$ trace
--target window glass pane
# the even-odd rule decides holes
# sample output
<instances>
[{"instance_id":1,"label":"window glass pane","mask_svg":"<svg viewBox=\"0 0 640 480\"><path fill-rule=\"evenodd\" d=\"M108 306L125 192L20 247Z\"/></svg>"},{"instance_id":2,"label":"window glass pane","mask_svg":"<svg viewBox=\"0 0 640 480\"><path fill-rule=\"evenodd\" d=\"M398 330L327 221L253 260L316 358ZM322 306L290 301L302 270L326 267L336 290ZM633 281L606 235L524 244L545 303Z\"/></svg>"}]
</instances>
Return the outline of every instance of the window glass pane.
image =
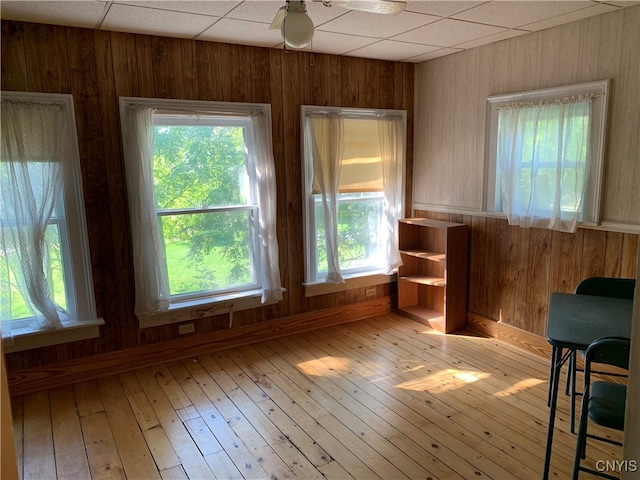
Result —
<instances>
[{"instance_id":1,"label":"window glass pane","mask_svg":"<svg viewBox=\"0 0 640 480\"><path fill-rule=\"evenodd\" d=\"M3 280L8 279L9 286L3 285L3 296L8 294L8 298L3 298L7 303L9 310L8 314L12 321L27 319L40 314L37 310L33 313L25 300L26 292L22 292L18 286L20 282L16 279L15 272L20 272L19 260L15 251L11 246L3 246L0 256L5 257L0 260L0 275ZM44 270L49 286L52 301L63 309L68 311L64 279L64 267L59 230L57 225L52 224L47 227L45 234L45 259ZM6 227L2 233L4 238L9 238L12 234L12 227Z\"/></svg>"},{"instance_id":2,"label":"window glass pane","mask_svg":"<svg viewBox=\"0 0 640 480\"><path fill-rule=\"evenodd\" d=\"M375 269L384 267L384 257L378 232L381 224L383 204L382 196L378 193L339 194L338 221L338 252L340 265L342 272L364 268ZM321 204L321 195L314 195L316 207L316 224L317 272L322 273L327 273L327 264L324 231L324 217Z\"/></svg>"},{"instance_id":3,"label":"window glass pane","mask_svg":"<svg viewBox=\"0 0 640 480\"><path fill-rule=\"evenodd\" d=\"M185 118L179 118L173 124L171 119L156 122L154 142L154 186L157 210L165 213L159 216L159 223L164 239L171 296L181 295L194 296L206 293L220 293L231 290L257 287L252 244L253 238L252 216L257 214L254 208L229 211L226 207L249 206L254 200L247 169L246 126L212 125L184 125ZM169 210L206 210L199 213L183 212L167 215Z\"/></svg>"},{"instance_id":4,"label":"window glass pane","mask_svg":"<svg viewBox=\"0 0 640 480\"><path fill-rule=\"evenodd\" d=\"M155 129L154 150L154 171L156 202L156 208L160 210L192 208L211 206L246 205L252 202L249 187L249 183L246 168L245 128L236 126L211 126L157 125Z\"/></svg>"},{"instance_id":5,"label":"window glass pane","mask_svg":"<svg viewBox=\"0 0 640 480\"><path fill-rule=\"evenodd\" d=\"M486 169L484 209L507 213L512 224L526 224L572 232L578 222L598 224L603 170L603 146L608 88L608 80L521 93L489 97L487 104L491 118L487 125L489 140ZM564 222L545 222L544 219L556 219Z\"/></svg>"},{"instance_id":6,"label":"window glass pane","mask_svg":"<svg viewBox=\"0 0 640 480\"><path fill-rule=\"evenodd\" d=\"M237 286L256 283L251 244L250 222L252 210L242 210L209 212L196 214L170 215L159 217L165 244L171 295L178 295L229 289Z\"/></svg>"},{"instance_id":7,"label":"window glass pane","mask_svg":"<svg viewBox=\"0 0 640 480\"><path fill-rule=\"evenodd\" d=\"M521 146L520 155L513 158L520 163L519 190L519 211L528 211L528 201L535 201L535 211L539 213L552 210L555 197L556 185L559 183L561 195L560 206L562 212L574 212L580 210L585 178L585 165L587 156L589 119L586 115L566 115L563 120L562 135L558 134L560 126L560 107L553 107L550 116L537 115L535 109L531 109L533 118L529 118L521 131L515 133L521 136L520 141ZM507 122L502 122L504 116L502 115L499 135L514 135ZM559 181L557 165L562 165ZM535 177L532 181L532 170Z\"/></svg>"},{"instance_id":8,"label":"window glass pane","mask_svg":"<svg viewBox=\"0 0 640 480\"><path fill-rule=\"evenodd\" d=\"M378 136L378 127L376 119L347 118L344 122L344 149L339 181L340 185L339 190L343 193L352 192L383 191L383 185L380 148Z\"/></svg>"}]
</instances>

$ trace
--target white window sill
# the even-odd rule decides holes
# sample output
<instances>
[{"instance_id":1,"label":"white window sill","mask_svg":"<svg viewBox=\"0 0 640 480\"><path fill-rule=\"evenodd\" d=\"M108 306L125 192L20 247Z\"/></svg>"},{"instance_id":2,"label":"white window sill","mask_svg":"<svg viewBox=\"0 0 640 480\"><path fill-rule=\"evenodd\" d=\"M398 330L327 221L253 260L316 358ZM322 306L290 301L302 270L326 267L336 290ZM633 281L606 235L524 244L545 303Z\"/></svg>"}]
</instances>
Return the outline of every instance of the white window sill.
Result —
<instances>
[{"instance_id":1,"label":"white window sill","mask_svg":"<svg viewBox=\"0 0 640 480\"><path fill-rule=\"evenodd\" d=\"M104 320L100 318L88 321L72 321L64 322L64 328L51 330L38 330L30 327L16 328L12 329L11 336L2 339L4 352L8 353L26 350L94 338L99 337L99 326L104 325Z\"/></svg>"},{"instance_id":2,"label":"white window sill","mask_svg":"<svg viewBox=\"0 0 640 480\"><path fill-rule=\"evenodd\" d=\"M397 278L397 274L388 275L381 272L375 273L368 273L364 275L359 275L345 276L345 283L338 284L323 282L314 282L304 283L305 291L305 296L309 297L326 294L339 292L351 289L370 287L390 283L396 282Z\"/></svg>"},{"instance_id":3,"label":"white window sill","mask_svg":"<svg viewBox=\"0 0 640 480\"><path fill-rule=\"evenodd\" d=\"M229 314L229 325L231 328L233 319L232 312L246 310L274 304L278 302L261 303L262 290L248 290L250 291L237 292L219 296L172 303L168 311L146 316L139 316L139 328L147 328L176 323L195 320L202 318L225 314ZM282 289L283 294L286 290Z\"/></svg>"}]
</instances>

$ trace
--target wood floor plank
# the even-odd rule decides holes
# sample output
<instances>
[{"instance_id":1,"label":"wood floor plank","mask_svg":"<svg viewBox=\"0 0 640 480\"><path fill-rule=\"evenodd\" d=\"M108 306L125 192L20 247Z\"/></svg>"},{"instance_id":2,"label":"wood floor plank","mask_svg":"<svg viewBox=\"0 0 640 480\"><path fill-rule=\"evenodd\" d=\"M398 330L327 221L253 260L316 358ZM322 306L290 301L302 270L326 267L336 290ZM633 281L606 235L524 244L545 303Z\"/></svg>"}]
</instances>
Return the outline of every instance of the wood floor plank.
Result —
<instances>
[{"instance_id":1,"label":"wood floor plank","mask_svg":"<svg viewBox=\"0 0 640 480\"><path fill-rule=\"evenodd\" d=\"M50 401L57 477L68 479L83 479L90 478L90 471L75 398L72 385L50 390Z\"/></svg>"},{"instance_id":2,"label":"wood floor plank","mask_svg":"<svg viewBox=\"0 0 640 480\"><path fill-rule=\"evenodd\" d=\"M292 381L285 376L269 361L268 357L263 357L251 347L244 347L240 349L243 357L252 363L245 366L248 371L259 372L260 383L273 401L283 409L291 418L295 422L329 454L332 460L339 462L342 468L356 478L380 478L378 474L352 452L341 435L341 430L328 430L323 419L330 416L329 412L320 406ZM240 361L236 356L234 361Z\"/></svg>"},{"instance_id":3,"label":"wood floor plank","mask_svg":"<svg viewBox=\"0 0 640 480\"><path fill-rule=\"evenodd\" d=\"M295 447L291 444L290 440L250 398L227 371L218 362L219 355L199 357L200 362L211 374L215 375L216 382L238 410L235 414L236 418L230 424L241 438L258 435L264 439L267 445L259 447L254 447L262 467L273 477L280 478L292 475L297 475L295 471L305 471L304 477L313 478L318 474L311 462ZM239 421L244 427L244 431L235 430ZM249 424L253 430L248 429Z\"/></svg>"},{"instance_id":4,"label":"wood floor plank","mask_svg":"<svg viewBox=\"0 0 640 480\"><path fill-rule=\"evenodd\" d=\"M184 470L180 464L171 468L162 470L159 472L163 480L189 480L189 478Z\"/></svg>"},{"instance_id":5,"label":"wood floor plank","mask_svg":"<svg viewBox=\"0 0 640 480\"><path fill-rule=\"evenodd\" d=\"M167 470L171 470L175 467L180 466L180 460L159 421L145 393L139 383L134 373L126 373L119 376L121 381L131 408L134 414L157 467L160 472Z\"/></svg>"},{"instance_id":6,"label":"wood floor plank","mask_svg":"<svg viewBox=\"0 0 640 480\"><path fill-rule=\"evenodd\" d=\"M222 450L222 451L205 456L205 460L218 479L223 480L239 480L244 478L226 451Z\"/></svg>"},{"instance_id":7,"label":"wood floor plank","mask_svg":"<svg viewBox=\"0 0 640 480\"><path fill-rule=\"evenodd\" d=\"M476 411L476 407L471 409L466 409L458 413L444 417L441 416L437 417L430 417L435 419L442 418L447 418L446 423L440 423L441 427L448 432L457 432L465 438L465 431L463 430L461 431L455 427L452 427L448 422L453 422L456 418L460 417L464 417L470 413ZM376 385L380 388L386 385L386 388L389 393L398 397L401 401L406 402L406 393L412 393L410 392L405 392L404 391L405 395L400 395L397 393L393 393L395 388L397 391L395 384L390 384L383 382L376 382ZM467 445L466 449L470 448L474 450L479 447L477 445L479 440L482 440L482 437L484 430L480 431L476 430L475 433L476 440ZM465 401L464 397L461 393L456 390L447 393L448 396L455 396L457 402L462 405ZM461 464L459 459L456 461L452 460L448 461L447 464L452 465L458 465L458 469ZM396 411L405 415L407 415L403 409L399 407L395 407ZM370 352L365 348L357 350L359 354ZM441 400L436 397L432 397L431 403L436 402ZM474 435L473 432L468 432L472 435L466 435L466 438L473 439ZM330 341L334 342L334 344L339 342L339 340L333 337ZM435 436L441 439L443 434L438 432ZM458 451L465 451L460 444ZM387 401L388 405L393 405L393 401ZM531 476L533 474L529 469L527 475ZM426 410L422 406L418 406L418 409ZM410 377L405 376L401 378L405 380ZM412 408L416 408L414 403ZM503 455L499 454L498 458ZM366 363L366 360L362 362L362 363ZM470 475L468 473L464 474L465 475ZM420 423L414 422L418 425ZM518 463L521 460L517 460ZM524 475L521 472L520 475ZM535 474L532 476L536 476Z\"/></svg>"},{"instance_id":8,"label":"wood floor plank","mask_svg":"<svg viewBox=\"0 0 640 480\"><path fill-rule=\"evenodd\" d=\"M327 480L346 480L354 478L336 461L333 461L326 464L320 466L318 469Z\"/></svg>"},{"instance_id":9,"label":"wood floor plank","mask_svg":"<svg viewBox=\"0 0 640 480\"><path fill-rule=\"evenodd\" d=\"M186 420L184 423L203 456L205 457L209 455L217 453L224 450L209 428L206 423L201 417Z\"/></svg>"},{"instance_id":10,"label":"wood floor plank","mask_svg":"<svg viewBox=\"0 0 640 480\"><path fill-rule=\"evenodd\" d=\"M123 467L99 391L95 381L89 381L74 385L74 392L76 399L76 403L80 417L80 421L92 479L126 479Z\"/></svg>"},{"instance_id":11,"label":"wood floor plank","mask_svg":"<svg viewBox=\"0 0 640 480\"><path fill-rule=\"evenodd\" d=\"M402 409L403 404L379 389L375 388L368 388L371 384L358 381L359 375L353 370L346 370L342 374L348 382L352 382L354 388L347 385L344 390L346 395L348 388L362 405L378 415L378 421L372 421L370 417L367 423L377 425L393 424L399 429L398 434L403 433L405 436L414 429L414 435L419 436L430 429L435 432L430 438L420 439L415 444L424 444L437 445L437 453L440 458L449 454L446 463L452 464L465 461L459 456L452 457L453 453L442 447L443 437L452 434L474 438L465 431L456 431L448 420L445 425L439 425L442 429L437 431L433 425L427 425L428 419L409 414L405 410L405 415L410 415L408 420L399 415L398 411ZM301 348L297 347L285 338L280 342L289 342L290 348L294 348L303 353L323 359L332 357L325 351L317 352L312 345L307 343L296 342ZM505 475L508 471L500 471L501 467L492 462L486 465L487 470L495 472L499 475ZM509 463L511 459L494 451L492 456L485 455L489 458L495 458L503 464ZM482 438L476 438L473 444L477 449ZM514 461L513 468L521 468ZM403 445L403 451L408 452L407 446ZM534 476L533 472L528 472L528 476ZM334 376L329 377L334 380ZM458 450L462 448L460 444ZM423 451L422 456L426 455Z\"/></svg>"},{"instance_id":12,"label":"wood floor plank","mask_svg":"<svg viewBox=\"0 0 640 480\"><path fill-rule=\"evenodd\" d=\"M243 441L238 437L214 404L214 399L219 392L219 387L212 388L214 381L198 362L185 361L181 364L177 362L169 365L172 374L215 436L218 441L224 448L236 468L244 478L263 478L268 477L267 473L263 470Z\"/></svg>"},{"instance_id":13,"label":"wood floor plank","mask_svg":"<svg viewBox=\"0 0 640 480\"><path fill-rule=\"evenodd\" d=\"M176 383L173 377L170 373L166 365L161 364L151 367L154 376L165 394L166 397L176 411L187 410L192 405L189 399L182 390Z\"/></svg>"},{"instance_id":14,"label":"wood floor plank","mask_svg":"<svg viewBox=\"0 0 640 480\"><path fill-rule=\"evenodd\" d=\"M137 423L135 415L131 408L119 379L115 376L109 376L98 379L98 387L105 409L123 467L127 478L132 479L160 479L158 472L151 453L140 428Z\"/></svg>"},{"instance_id":15,"label":"wood floor plank","mask_svg":"<svg viewBox=\"0 0 640 480\"><path fill-rule=\"evenodd\" d=\"M189 478L213 478L214 476L177 414L156 379L151 369L143 369L135 372L138 380L150 401L155 413L173 448L177 454L183 467Z\"/></svg>"},{"instance_id":16,"label":"wood floor plank","mask_svg":"<svg viewBox=\"0 0 640 480\"><path fill-rule=\"evenodd\" d=\"M501 391L503 384L492 375L492 371L480 368L460 359L452 360L448 354L441 349L442 345L435 343L426 352L424 346L418 347L413 344L413 340L409 337L404 337L394 342L379 334L374 339L364 339L367 334L372 335L365 326L363 334L358 334L363 341L367 341L372 348L384 349L390 346L398 347L403 355L419 362L426 362L438 370L438 376L433 377L437 380L444 374L445 382L443 388L449 391L461 390L467 392L474 398L490 399L494 393ZM506 401L511 401L529 414L534 414L541 420L546 420L548 414L545 406L535 402L531 402L528 394L525 390L520 396L505 397ZM429 381L424 385L440 392L438 386ZM422 375L415 375L417 379L422 379ZM426 341L431 341L436 337L431 337Z\"/></svg>"},{"instance_id":17,"label":"wood floor plank","mask_svg":"<svg viewBox=\"0 0 640 480\"><path fill-rule=\"evenodd\" d=\"M278 355L273 357L281 370L302 388L310 391L309 395L313 397L331 413L331 417L323 418L331 424L330 428L343 430L341 434L345 436L353 451L359 450L361 460L365 462L374 462L379 465L379 472L387 478L401 478L406 475L399 471L390 458L402 457L403 462L411 468L420 468L415 462L401 452L383 436L358 416L349 415L349 412L358 411L359 405L348 396L341 396L338 392L335 397L331 394L332 387L320 377L311 379L299 371L297 367L299 362L290 352L280 346L278 342L270 342L260 345L256 348L263 349L267 348ZM422 473L428 473L422 469Z\"/></svg>"},{"instance_id":18,"label":"wood floor plank","mask_svg":"<svg viewBox=\"0 0 640 480\"><path fill-rule=\"evenodd\" d=\"M475 338L473 342L466 338L455 337L459 340L453 346L448 348L457 360L457 368L474 365L490 376L475 384L490 398L501 395L506 402L521 410L522 414L527 416L536 413L537 425L541 426L540 432L541 438L546 438L546 423L548 416L545 403L547 392L546 375L542 373L548 368L541 359L531 360L532 371L525 373L512 370L510 366L524 358L515 347L511 348L516 356L506 363L501 354L500 359L488 362L486 353L479 354L477 349L487 345L487 340ZM445 358L438 348L448 337L438 334L431 334L418 341L410 336L403 335L402 331L409 332L404 324L393 323L390 330L399 345L418 358L426 359ZM616 447L601 442L594 447L604 456L615 455ZM372 335L380 335L376 338L383 343L385 333L380 331L379 326L367 327L370 322L363 322L361 326ZM562 394L559 399L558 416L568 415L568 404ZM506 375L508 379L519 375L525 379L514 389L512 384L499 381ZM433 347L427 357L419 352L425 341ZM598 432L602 435L612 435L616 437L616 432L606 431L595 425L594 433ZM565 430L569 435L570 448L574 449L574 436ZM560 445L567 437L560 435L557 440ZM389 322L388 317L380 317L382 322ZM514 390L519 392L517 396L508 394ZM538 375L531 375L537 366ZM496 369L496 361L501 364ZM505 407L503 402L501 408Z\"/></svg>"},{"instance_id":19,"label":"wood floor plank","mask_svg":"<svg viewBox=\"0 0 640 480\"><path fill-rule=\"evenodd\" d=\"M24 396L23 418L25 419L23 431L23 460L23 475L25 480L33 479L37 480L48 477L56 470L49 398L48 390Z\"/></svg>"},{"instance_id":20,"label":"wood floor plank","mask_svg":"<svg viewBox=\"0 0 640 480\"><path fill-rule=\"evenodd\" d=\"M274 402L268 396L257 384L263 377L260 376L254 381L243 369L226 355L217 355L218 363L234 380L252 400L255 404L270 420L282 435L300 451L316 467L330 462L330 456L294 421ZM256 373L256 369L252 368L252 373Z\"/></svg>"},{"instance_id":21,"label":"wood floor plank","mask_svg":"<svg viewBox=\"0 0 640 480\"><path fill-rule=\"evenodd\" d=\"M14 435L22 478L130 479L135 478L252 480L273 478L386 480L408 478L455 479L540 479L546 438L548 411L546 406L549 360L500 341L478 337L469 332L444 336L404 316L389 314L363 320L172 362L12 399ZM559 394L550 475L558 480L570 477L576 437L569 430L569 397ZM593 468L597 460L620 460L622 449L589 439L585 464ZM590 431L621 439L621 434L590 424ZM582 473L581 480L596 478Z\"/></svg>"}]
</instances>

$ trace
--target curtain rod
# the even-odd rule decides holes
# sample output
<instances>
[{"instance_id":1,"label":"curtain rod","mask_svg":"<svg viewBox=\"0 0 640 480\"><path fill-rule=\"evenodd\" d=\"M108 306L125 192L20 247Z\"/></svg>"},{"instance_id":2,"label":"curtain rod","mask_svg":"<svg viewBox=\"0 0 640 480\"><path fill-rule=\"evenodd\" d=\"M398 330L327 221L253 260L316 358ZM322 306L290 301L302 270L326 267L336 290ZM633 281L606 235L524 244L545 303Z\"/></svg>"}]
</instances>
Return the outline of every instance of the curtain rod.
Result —
<instances>
[{"instance_id":1,"label":"curtain rod","mask_svg":"<svg viewBox=\"0 0 640 480\"><path fill-rule=\"evenodd\" d=\"M229 110L205 110L193 109L195 110L180 108L163 107L161 108L154 107L156 115L172 115L179 114L187 116L225 116L248 117L255 111L248 109L244 111L238 110L239 111Z\"/></svg>"}]
</instances>

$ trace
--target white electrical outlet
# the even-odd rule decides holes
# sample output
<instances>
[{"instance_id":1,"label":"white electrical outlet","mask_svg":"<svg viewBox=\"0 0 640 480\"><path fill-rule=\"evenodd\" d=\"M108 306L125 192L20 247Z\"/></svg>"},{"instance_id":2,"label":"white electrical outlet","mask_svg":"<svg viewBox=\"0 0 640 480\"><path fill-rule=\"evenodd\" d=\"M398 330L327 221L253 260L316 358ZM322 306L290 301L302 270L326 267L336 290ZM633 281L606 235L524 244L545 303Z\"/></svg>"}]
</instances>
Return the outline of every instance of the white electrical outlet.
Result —
<instances>
[{"instance_id":1,"label":"white electrical outlet","mask_svg":"<svg viewBox=\"0 0 640 480\"><path fill-rule=\"evenodd\" d=\"M195 332L195 328L194 323L187 323L189 324L185 324L179 325L179 334L182 335Z\"/></svg>"},{"instance_id":2,"label":"white electrical outlet","mask_svg":"<svg viewBox=\"0 0 640 480\"><path fill-rule=\"evenodd\" d=\"M369 288L365 290L365 296L368 297L372 297L376 296L376 289L374 288Z\"/></svg>"}]
</instances>

